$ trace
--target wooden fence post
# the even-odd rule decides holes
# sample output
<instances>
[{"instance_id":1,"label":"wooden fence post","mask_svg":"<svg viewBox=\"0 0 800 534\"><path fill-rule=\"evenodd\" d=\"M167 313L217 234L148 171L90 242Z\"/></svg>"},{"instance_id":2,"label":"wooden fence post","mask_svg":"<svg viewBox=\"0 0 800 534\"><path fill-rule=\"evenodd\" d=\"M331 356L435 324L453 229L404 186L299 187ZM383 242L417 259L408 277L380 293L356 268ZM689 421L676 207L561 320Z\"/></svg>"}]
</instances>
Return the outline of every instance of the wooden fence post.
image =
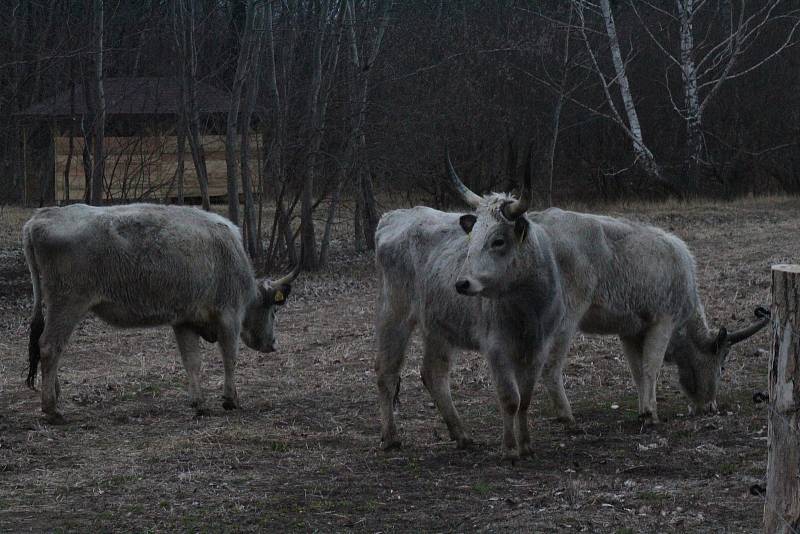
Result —
<instances>
[{"instance_id":1,"label":"wooden fence post","mask_svg":"<svg viewBox=\"0 0 800 534\"><path fill-rule=\"evenodd\" d=\"M784 534L800 532L800 412L800 322L800 265L774 265L772 269L772 317L773 339L769 370L768 456L767 471L766 498L764 513L764 532L771 534L777 533Z\"/></svg>"}]
</instances>

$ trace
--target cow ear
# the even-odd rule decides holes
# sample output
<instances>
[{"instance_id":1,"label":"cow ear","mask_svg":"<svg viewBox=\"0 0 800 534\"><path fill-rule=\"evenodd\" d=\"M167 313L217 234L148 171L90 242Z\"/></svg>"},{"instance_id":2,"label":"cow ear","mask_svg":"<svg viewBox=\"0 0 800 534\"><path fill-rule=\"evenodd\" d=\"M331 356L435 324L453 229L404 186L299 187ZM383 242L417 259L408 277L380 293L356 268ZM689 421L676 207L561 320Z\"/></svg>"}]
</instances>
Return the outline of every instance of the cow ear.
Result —
<instances>
[{"instance_id":1,"label":"cow ear","mask_svg":"<svg viewBox=\"0 0 800 534\"><path fill-rule=\"evenodd\" d=\"M290 291L290 285L284 284L273 287L268 280L265 280L260 283L259 288L262 301L265 306L278 305L283 305Z\"/></svg>"},{"instance_id":2,"label":"cow ear","mask_svg":"<svg viewBox=\"0 0 800 534\"><path fill-rule=\"evenodd\" d=\"M518 243L523 243L527 237L528 229L528 222L525 216L523 215L516 219L514 231L517 238Z\"/></svg>"},{"instance_id":3,"label":"cow ear","mask_svg":"<svg viewBox=\"0 0 800 534\"><path fill-rule=\"evenodd\" d=\"M470 234L477 220L476 216L472 214L464 214L459 219L459 223L461 227L465 233Z\"/></svg>"},{"instance_id":4,"label":"cow ear","mask_svg":"<svg viewBox=\"0 0 800 534\"><path fill-rule=\"evenodd\" d=\"M272 302L277 305L284 305L290 293L291 289L291 284L281 284L281 285L273 289L274 290Z\"/></svg>"}]
</instances>

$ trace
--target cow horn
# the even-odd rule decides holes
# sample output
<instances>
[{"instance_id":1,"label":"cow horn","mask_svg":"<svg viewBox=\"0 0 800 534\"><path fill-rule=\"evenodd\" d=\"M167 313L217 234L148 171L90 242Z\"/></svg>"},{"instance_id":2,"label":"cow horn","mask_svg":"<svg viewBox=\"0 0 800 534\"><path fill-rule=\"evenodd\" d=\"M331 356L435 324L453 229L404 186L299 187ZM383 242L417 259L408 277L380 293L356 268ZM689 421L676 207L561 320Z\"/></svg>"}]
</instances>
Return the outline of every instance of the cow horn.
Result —
<instances>
[{"instance_id":1,"label":"cow horn","mask_svg":"<svg viewBox=\"0 0 800 534\"><path fill-rule=\"evenodd\" d=\"M273 286L286 285L290 284L298 275L301 269L301 263L299 260L298 262L292 271L280 279L276 280L272 283Z\"/></svg>"},{"instance_id":2,"label":"cow horn","mask_svg":"<svg viewBox=\"0 0 800 534\"><path fill-rule=\"evenodd\" d=\"M456 191L467 204L476 209L480 205L481 197L469 189L461 180L458 176L452 164L447 146L445 147L446 165L446 169L450 180Z\"/></svg>"},{"instance_id":3,"label":"cow horn","mask_svg":"<svg viewBox=\"0 0 800 534\"><path fill-rule=\"evenodd\" d=\"M729 334L728 341L732 345L747 339L763 328L770 320L770 311L760 306L755 309L754 313L757 319L752 324L740 330L735 331Z\"/></svg>"},{"instance_id":4,"label":"cow horn","mask_svg":"<svg viewBox=\"0 0 800 534\"><path fill-rule=\"evenodd\" d=\"M532 188L532 166L531 162L533 153L533 143L531 143L528 153L525 170L524 181L522 185L522 189L519 200L511 202L503 206L503 214L510 220L514 220L525 214L529 208Z\"/></svg>"}]
</instances>

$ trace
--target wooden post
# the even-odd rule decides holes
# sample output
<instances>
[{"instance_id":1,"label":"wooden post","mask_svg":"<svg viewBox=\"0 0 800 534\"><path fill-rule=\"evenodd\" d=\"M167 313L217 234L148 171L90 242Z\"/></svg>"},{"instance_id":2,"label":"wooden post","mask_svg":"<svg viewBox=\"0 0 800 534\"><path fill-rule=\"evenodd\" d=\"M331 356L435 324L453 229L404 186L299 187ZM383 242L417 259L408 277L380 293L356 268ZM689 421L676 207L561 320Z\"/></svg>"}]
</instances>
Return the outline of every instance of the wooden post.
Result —
<instances>
[{"instance_id":1,"label":"wooden post","mask_svg":"<svg viewBox=\"0 0 800 534\"><path fill-rule=\"evenodd\" d=\"M777 533L786 534L800 532L800 415L798 411L800 407L800 265L774 265L772 269L772 310L773 342L769 370L768 454L766 496L764 515L764 532L771 534Z\"/></svg>"}]
</instances>

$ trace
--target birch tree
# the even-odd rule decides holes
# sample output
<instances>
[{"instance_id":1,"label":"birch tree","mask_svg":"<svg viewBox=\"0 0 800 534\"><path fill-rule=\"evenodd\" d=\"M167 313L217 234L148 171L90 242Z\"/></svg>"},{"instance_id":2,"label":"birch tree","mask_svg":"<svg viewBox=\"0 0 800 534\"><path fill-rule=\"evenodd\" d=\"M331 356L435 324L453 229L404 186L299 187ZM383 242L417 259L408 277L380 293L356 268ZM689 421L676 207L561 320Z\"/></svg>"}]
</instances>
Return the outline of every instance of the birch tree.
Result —
<instances>
[{"instance_id":1,"label":"birch tree","mask_svg":"<svg viewBox=\"0 0 800 534\"><path fill-rule=\"evenodd\" d=\"M698 170L709 162L704 132L703 116L708 106L715 98L724 84L755 71L796 43L800 19L797 8L783 13L778 9L788 3L784 0L770 0L748 4L744 2L728 4L706 0L675 0L672 9L648 0L638 0L629 2L645 32L671 65L680 70L683 92L682 107L670 96L673 107L685 123L686 141L681 179L683 187L688 190L697 189L699 180ZM765 32L772 29L781 33L778 44L746 59L748 49ZM665 23L678 25L678 50L667 40L657 35L667 33L650 28L656 24L662 27ZM696 23L705 9L704 26L698 33ZM644 9L656 17L652 21L643 14ZM721 26L722 32L713 31L713 25ZM701 35L701 41L696 44L695 33ZM778 24L787 20L789 24L782 27Z\"/></svg>"},{"instance_id":2,"label":"birch tree","mask_svg":"<svg viewBox=\"0 0 800 534\"><path fill-rule=\"evenodd\" d=\"M577 29L581 36L591 62L590 66L597 76L605 97L605 103L610 112L604 114L613 120L623 131L630 141L635 158L635 164L654 180L674 190L675 186L666 179L652 152L645 141L621 49L613 14L608 0L599 0L599 6L584 0L574 0L578 22ZM591 44L586 17L594 14L601 18L606 35L614 72L612 77L604 72L597 55ZM616 104L613 93L615 85L623 105L621 111Z\"/></svg>"}]
</instances>

